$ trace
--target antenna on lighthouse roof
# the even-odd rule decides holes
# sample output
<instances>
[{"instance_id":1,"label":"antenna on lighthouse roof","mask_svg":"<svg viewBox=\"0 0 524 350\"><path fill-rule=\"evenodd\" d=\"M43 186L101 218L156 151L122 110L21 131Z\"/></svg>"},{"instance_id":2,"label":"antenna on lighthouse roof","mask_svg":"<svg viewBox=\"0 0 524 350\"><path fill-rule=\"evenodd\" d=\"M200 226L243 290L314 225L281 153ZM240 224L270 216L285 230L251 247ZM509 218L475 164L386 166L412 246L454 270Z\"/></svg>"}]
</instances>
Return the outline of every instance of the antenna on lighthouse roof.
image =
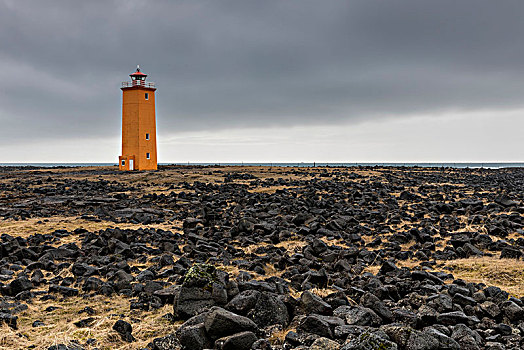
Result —
<instances>
[{"instance_id":1,"label":"antenna on lighthouse roof","mask_svg":"<svg viewBox=\"0 0 524 350\"><path fill-rule=\"evenodd\" d=\"M138 63L137 66L137 72L140 72L140 69Z\"/></svg>"}]
</instances>

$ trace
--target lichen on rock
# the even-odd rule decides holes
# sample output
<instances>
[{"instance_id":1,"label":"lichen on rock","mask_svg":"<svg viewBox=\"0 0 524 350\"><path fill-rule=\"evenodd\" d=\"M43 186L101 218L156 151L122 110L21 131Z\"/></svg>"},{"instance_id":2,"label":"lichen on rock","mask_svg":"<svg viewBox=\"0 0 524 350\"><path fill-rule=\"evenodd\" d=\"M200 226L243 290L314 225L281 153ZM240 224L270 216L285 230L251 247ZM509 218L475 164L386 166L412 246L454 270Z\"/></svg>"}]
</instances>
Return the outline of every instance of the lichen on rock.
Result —
<instances>
[{"instance_id":1,"label":"lichen on rock","mask_svg":"<svg viewBox=\"0 0 524 350\"><path fill-rule=\"evenodd\" d=\"M183 285L188 286L196 287L211 288L213 283L220 283L217 271L218 271L214 265L202 263L197 263L192 266L186 273L183 280Z\"/></svg>"}]
</instances>

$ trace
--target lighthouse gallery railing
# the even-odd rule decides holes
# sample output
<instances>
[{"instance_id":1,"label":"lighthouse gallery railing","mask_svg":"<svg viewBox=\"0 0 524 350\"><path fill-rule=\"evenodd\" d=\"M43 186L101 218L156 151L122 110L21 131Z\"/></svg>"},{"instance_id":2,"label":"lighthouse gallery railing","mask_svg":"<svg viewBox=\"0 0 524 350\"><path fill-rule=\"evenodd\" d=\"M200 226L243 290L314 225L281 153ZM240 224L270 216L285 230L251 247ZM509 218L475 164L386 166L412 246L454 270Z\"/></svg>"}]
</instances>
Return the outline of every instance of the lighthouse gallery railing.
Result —
<instances>
[{"instance_id":1,"label":"lighthouse gallery railing","mask_svg":"<svg viewBox=\"0 0 524 350\"><path fill-rule=\"evenodd\" d=\"M155 83L151 82L147 82L136 80L130 82L128 81L122 82L122 87L132 87L139 86L149 88L155 88Z\"/></svg>"}]
</instances>

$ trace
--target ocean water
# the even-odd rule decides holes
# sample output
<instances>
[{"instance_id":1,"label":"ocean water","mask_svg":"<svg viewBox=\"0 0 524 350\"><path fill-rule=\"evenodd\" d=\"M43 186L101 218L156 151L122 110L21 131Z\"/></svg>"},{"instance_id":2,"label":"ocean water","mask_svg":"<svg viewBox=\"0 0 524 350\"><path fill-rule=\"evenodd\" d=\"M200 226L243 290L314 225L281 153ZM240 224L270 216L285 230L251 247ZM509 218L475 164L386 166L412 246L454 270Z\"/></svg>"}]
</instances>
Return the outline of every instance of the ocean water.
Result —
<instances>
[{"instance_id":1,"label":"ocean water","mask_svg":"<svg viewBox=\"0 0 524 350\"><path fill-rule=\"evenodd\" d=\"M235 163L194 163L188 162L186 163L159 163L159 165L186 165L209 166L219 165L222 166L270 166L293 167L312 167L316 166L329 167L343 167L366 166L395 167L438 167L461 168L484 168L489 169L512 168L517 168L524 167L524 162L504 163L430 163L352 163L325 163L321 162L315 163L302 162L290 163L251 163L247 162ZM59 167L76 167L99 166L116 166L116 163L0 163L1 167L42 167L46 168Z\"/></svg>"}]
</instances>

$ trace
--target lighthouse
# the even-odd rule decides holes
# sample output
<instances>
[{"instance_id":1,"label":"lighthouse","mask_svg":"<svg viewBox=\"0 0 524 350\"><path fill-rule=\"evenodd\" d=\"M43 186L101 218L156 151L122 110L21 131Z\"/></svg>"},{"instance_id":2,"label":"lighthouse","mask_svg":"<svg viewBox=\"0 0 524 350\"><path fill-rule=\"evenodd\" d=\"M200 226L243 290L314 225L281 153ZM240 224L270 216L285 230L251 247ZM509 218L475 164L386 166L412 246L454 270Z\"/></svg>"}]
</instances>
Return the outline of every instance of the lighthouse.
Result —
<instances>
[{"instance_id":1,"label":"lighthouse","mask_svg":"<svg viewBox=\"0 0 524 350\"><path fill-rule=\"evenodd\" d=\"M119 170L157 170L157 162L155 100L155 84L150 82L146 82L147 75L141 72L138 65L136 71L130 75L131 81L123 82L121 89L123 93L122 102L122 154L119 158Z\"/></svg>"}]
</instances>

